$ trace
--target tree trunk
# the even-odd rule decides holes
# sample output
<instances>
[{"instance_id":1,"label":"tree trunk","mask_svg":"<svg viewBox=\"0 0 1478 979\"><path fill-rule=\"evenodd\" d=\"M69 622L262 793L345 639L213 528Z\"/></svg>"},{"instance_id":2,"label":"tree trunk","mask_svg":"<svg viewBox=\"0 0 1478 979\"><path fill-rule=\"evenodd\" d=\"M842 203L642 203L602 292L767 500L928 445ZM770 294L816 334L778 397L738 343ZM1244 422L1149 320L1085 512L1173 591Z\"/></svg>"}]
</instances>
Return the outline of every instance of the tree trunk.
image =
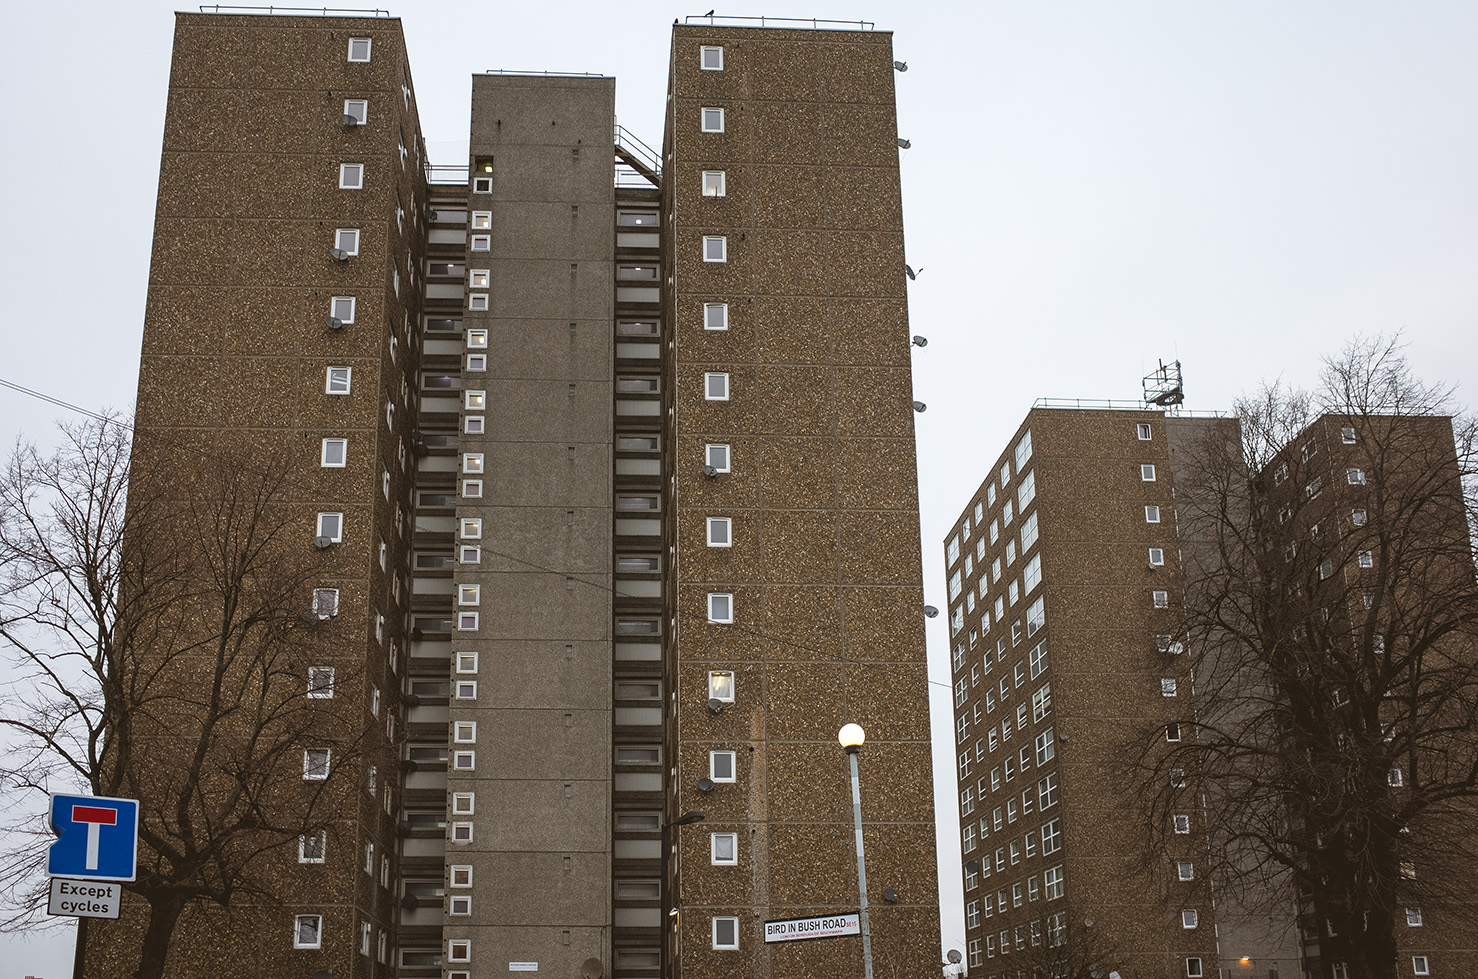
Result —
<instances>
[{"instance_id":1,"label":"tree trunk","mask_svg":"<svg viewBox=\"0 0 1478 979\"><path fill-rule=\"evenodd\" d=\"M134 979L163 979L167 956L172 936L184 905L183 899L173 894L150 899L150 913L148 926L144 936L139 966L134 975Z\"/></svg>"}]
</instances>

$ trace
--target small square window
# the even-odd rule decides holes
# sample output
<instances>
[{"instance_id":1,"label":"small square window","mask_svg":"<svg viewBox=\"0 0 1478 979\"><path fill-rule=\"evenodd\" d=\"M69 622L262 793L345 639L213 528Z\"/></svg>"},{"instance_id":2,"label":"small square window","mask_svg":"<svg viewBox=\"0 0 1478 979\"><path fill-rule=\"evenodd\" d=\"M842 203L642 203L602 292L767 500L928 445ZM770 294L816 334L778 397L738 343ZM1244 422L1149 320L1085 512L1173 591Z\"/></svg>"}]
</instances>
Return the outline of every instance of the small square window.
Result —
<instances>
[{"instance_id":1,"label":"small square window","mask_svg":"<svg viewBox=\"0 0 1478 979\"><path fill-rule=\"evenodd\" d=\"M1175 814L1173 817L1173 831L1177 834L1184 835L1190 833L1190 817L1186 814Z\"/></svg>"},{"instance_id":2,"label":"small square window","mask_svg":"<svg viewBox=\"0 0 1478 979\"><path fill-rule=\"evenodd\" d=\"M462 518L460 522L460 536L464 539L480 539L482 532L482 522L481 518Z\"/></svg>"},{"instance_id":3,"label":"small square window","mask_svg":"<svg viewBox=\"0 0 1478 979\"><path fill-rule=\"evenodd\" d=\"M1421 910L1416 908L1405 908L1406 924L1410 927L1420 927L1424 924Z\"/></svg>"},{"instance_id":4,"label":"small square window","mask_svg":"<svg viewBox=\"0 0 1478 979\"><path fill-rule=\"evenodd\" d=\"M1145 519L1147 523L1161 523L1160 508L1156 505L1146 505L1144 509L1145 515Z\"/></svg>"},{"instance_id":5,"label":"small square window","mask_svg":"<svg viewBox=\"0 0 1478 979\"><path fill-rule=\"evenodd\" d=\"M1189 881L1194 879L1194 866L1192 862L1188 861L1177 861L1177 879L1181 881Z\"/></svg>"},{"instance_id":6,"label":"small square window","mask_svg":"<svg viewBox=\"0 0 1478 979\"><path fill-rule=\"evenodd\" d=\"M1200 957L1191 956L1186 958L1186 975L1187 979L1204 979L1202 961Z\"/></svg>"},{"instance_id":7,"label":"small square window","mask_svg":"<svg viewBox=\"0 0 1478 979\"><path fill-rule=\"evenodd\" d=\"M486 349L488 346L489 332L487 329L468 329L465 334L465 338L466 346L470 349Z\"/></svg>"},{"instance_id":8,"label":"small square window","mask_svg":"<svg viewBox=\"0 0 1478 979\"><path fill-rule=\"evenodd\" d=\"M469 247L470 251L477 252L490 251L491 247L491 236L486 234L475 234L470 237Z\"/></svg>"},{"instance_id":9,"label":"small square window","mask_svg":"<svg viewBox=\"0 0 1478 979\"><path fill-rule=\"evenodd\" d=\"M470 771L475 769L475 751L471 750L461 750L453 752L452 765L453 769L459 771Z\"/></svg>"},{"instance_id":10,"label":"small square window","mask_svg":"<svg viewBox=\"0 0 1478 979\"><path fill-rule=\"evenodd\" d=\"M461 843L471 842L474 838L473 829L473 823L469 822L451 822L450 827L451 841Z\"/></svg>"},{"instance_id":11,"label":"small square window","mask_svg":"<svg viewBox=\"0 0 1478 979\"><path fill-rule=\"evenodd\" d=\"M299 836L299 863L324 863L326 859L326 830L320 830L316 833Z\"/></svg>"},{"instance_id":12,"label":"small square window","mask_svg":"<svg viewBox=\"0 0 1478 979\"><path fill-rule=\"evenodd\" d=\"M448 941L447 961L452 962L471 962L471 940L455 939Z\"/></svg>"},{"instance_id":13,"label":"small square window","mask_svg":"<svg viewBox=\"0 0 1478 979\"><path fill-rule=\"evenodd\" d=\"M733 597L732 593L708 593L708 621L712 623L731 624L734 620Z\"/></svg>"},{"instance_id":14,"label":"small square window","mask_svg":"<svg viewBox=\"0 0 1478 979\"><path fill-rule=\"evenodd\" d=\"M1137 439L1144 441L1149 441L1152 437L1152 428L1150 424L1146 423L1140 423L1136 425L1137 433Z\"/></svg>"},{"instance_id":15,"label":"small square window","mask_svg":"<svg viewBox=\"0 0 1478 979\"><path fill-rule=\"evenodd\" d=\"M1199 921L1198 911L1195 909L1183 909L1181 913L1182 925L1183 929L1194 929L1198 927Z\"/></svg>"},{"instance_id":16,"label":"small square window","mask_svg":"<svg viewBox=\"0 0 1478 979\"><path fill-rule=\"evenodd\" d=\"M330 316L345 325L355 323L356 301L355 297L341 296L336 296L331 299Z\"/></svg>"},{"instance_id":17,"label":"small square window","mask_svg":"<svg viewBox=\"0 0 1478 979\"><path fill-rule=\"evenodd\" d=\"M458 815L475 815L475 792L453 792L452 797L452 813Z\"/></svg>"},{"instance_id":18,"label":"small square window","mask_svg":"<svg viewBox=\"0 0 1478 979\"><path fill-rule=\"evenodd\" d=\"M705 376L705 399L725 401L730 399L730 374L723 372L707 372Z\"/></svg>"},{"instance_id":19,"label":"small square window","mask_svg":"<svg viewBox=\"0 0 1478 979\"><path fill-rule=\"evenodd\" d=\"M476 674L478 670L478 653L474 651L456 652L455 670L459 674Z\"/></svg>"},{"instance_id":20,"label":"small square window","mask_svg":"<svg viewBox=\"0 0 1478 979\"><path fill-rule=\"evenodd\" d=\"M450 886L456 888L471 888L473 881L473 867L469 865L453 865L449 868Z\"/></svg>"},{"instance_id":21,"label":"small square window","mask_svg":"<svg viewBox=\"0 0 1478 979\"><path fill-rule=\"evenodd\" d=\"M335 248L349 256L357 256L359 253L360 233L358 229L346 229L342 228L336 230L335 241Z\"/></svg>"},{"instance_id":22,"label":"small square window","mask_svg":"<svg viewBox=\"0 0 1478 979\"><path fill-rule=\"evenodd\" d=\"M476 545L461 545L459 549L459 563L468 564L476 564L480 563L480 546Z\"/></svg>"},{"instance_id":23,"label":"small square window","mask_svg":"<svg viewBox=\"0 0 1478 979\"><path fill-rule=\"evenodd\" d=\"M720 916L712 918L712 947L717 950L734 950L739 948L739 940L738 935L739 919L735 917Z\"/></svg>"},{"instance_id":24,"label":"small square window","mask_svg":"<svg viewBox=\"0 0 1478 979\"><path fill-rule=\"evenodd\" d=\"M466 606L475 606L480 604L480 585L476 584L460 584L458 587L458 604Z\"/></svg>"},{"instance_id":25,"label":"small square window","mask_svg":"<svg viewBox=\"0 0 1478 979\"><path fill-rule=\"evenodd\" d=\"M347 439L341 438L326 438L322 440L321 455L321 466L328 468L342 468L346 466L347 456Z\"/></svg>"},{"instance_id":26,"label":"small square window","mask_svg":"<svg viewBox=\"0 0 1478 979\"><path fill-rule=\"evenodd\" d=\"M471 311L487 311L489 308L489 296L485 293L471 293L468 298L468 309Z\"/></svg>"},{"instance_id":27,"label":"small square window","mask_svg":"<svg viewBox=\"0 0 1478 979\"><path fill-rule=\"evenodd\" d=\"M480 474L484 472L485 456L483 453L463 453L462 470L464 474Z\"/></svg>"},{"instance_id":28,"label":"small square window","mask_svg":"<svg viewBox=\"0 0 1478 979\"><path fill-rule=\"evenodd\" d=\"M1340 430L1343 444L1354 444L1356 441L1356 435L1354 427L1345 427Z\"/></svg>"},{"instance_id":29,"label":"small square window","mask_svg":"<svg viewBox=\"0 0 1478 979\"><path fill-rule=\"evenodd\" d=\"M485 434L485 416L481 415L467 415L464 420L464 432L467 434Z\"/></svg>"},{"instance_id":30,"label":"small square window","mask_svg":"<svg viewBox=\"0 0 1478 979\"><path fill-rule=\"evenodd\" d=\"M470 218L470 227L475 230L490 230L492 221L492 211L472 211Z\"/></svg>"},{"instance_id":31,"label":"small square window","mask_svg":"<svg viewBox=\"0 0 1478 979\"><path fill-rule=\"evenodd\" d=\"M350 393L352 368L346 366L336 367L332 366L327 368L325 393L332 395L345 395Z\"/></svg>"},{"instance_id":32,"label":"small square window","mask_svg":"<svg viewBox=\"0 0 1478 979\"><path fill-rule=\"evenodd\" d=\"M1170 723L1166 725L1166 742L1179 742L1181 739L1181 732L1179 723Z\"/></svg>"},{"instance_id":33,"label":"small square window","mask_svg":"<svg viewBox=\"0 0 1478 979\"><path fill-rule=\"evenodd\" d=\"M320 915L313 914L295 916L294 937L294 948L316 949L322 947L322 919Z\"/></svg>"},{"instance_id":34,"label":"small square window","mask_svg":"<svg viewBox=\"0 0 1478 979\"><path fill-rule=\"evenodd\" d=\"M1156 480L1156 467L1152 464L1142 464L1140 467L1142 481L1151 482Z\"/></svg>"},{"instance_id":35,"label":"small square window","mask_svg":"<svg viewBox=\"0 0 1478 979\"><path fill-rule=\"evenodd\" d=\"M1154 608L1167 608L1169 604L1168 595L1168 591L1158 590L1152 591L1152 603Z\"/></svg>"},{"instance_id":36,"label":"small square window","mask_svg":"<svg viewBox=\"0 0 1478 979\"><path fill-rule=\"evenodd\" d=\"M455 916L465 916L471 914L471 903L472 899L470 895L456 895L449 898L449 914Z\"/></svg>"},{"instance_id":37,"label":"small square window","mask_svg":"<svg viewBox=\"0 0 1478 979\"><path fill-rule=\"evenodd\" d=\"M726 517L707 517L707 542L709 547L727 547L732 546L732 518Z\"/></svg>"},{"instance_id":38,"label":"small square window","mask_svg":"<svg viewBox=\"0 0 1478 979\"><path fill-rule=\"evenodd\" d=\"M704 330L728 330L728 305L724 303L704 303Z\"/></svg>"},{"instance_id":39,"label":"small square window","mask_svg":"<svg viewBox=\"0 0 1478 979\"><path fill-rule=\"evenodd\" d=\"M710 770L709 777L715 782L733 782L737 781L736 766L736 752L729 750L713 750L709 752L710 758Z\"/></svg>"},{"instance_id":40,"label":"small square window","mask_svg":"<svg viewBox=\"0 0 1478 979\"><path fill-rule=\"evenodd\" d=\"M310 667L308 671L308 683L307 696L311 699L331 699L334 695L335 668L331 667Z\"/></svg>"},{"instance_id":41,"label":"small square window","mask_svg":"<svg viewBox=\"0 0 1478 979\"><path fill-rule=\"evenodd\" d=\"M371 56L372 38L350 38L348 48L348 62L370 62Z\"/></svg>"},{"instance_id":42,"label":"small square window","mask_svg":"<svg viewBox=\"0 0 1478 979\"><path fill-rule=\"evenodd\" d=\"M711 833L711 864L716 865L727 866L738 865L737 853L738 833Z\"/></svg>"},{"instance_id":43,"label":"small square window","mask_svg":"<svg viewBox=\"0 0 1478 979\"><path fill-rule=\"evenodd\" d=\"M1347 483L1354 485L1366 485L1366 478L1364 472L1358 468L1350 468L1346 470L1347 479Z\"/></svg>"},{"instance_id":44,"label":"small square window","mask_svg":"<svg viewBox=\"0 0 1478 979\"><path fill-rule=\"evenodd\" d=\"M706 197L726 197L726 171L702 171L702 194Z\"/></svg>"},{"instance_id":45,"label":"small square window","mask_svg":"<svg viewBox=\"0 0 1478 979\"><path fill-rule=\"evenodd\" d=\"M1373 567L1373 553L1369 550L1358 551L1358 567L1367 568Z\"/></svg>"},{"instance_id":46,"label":"small square window","mask_svg":"<svg viewBox=\"0 0 1478 979\"><path fill-rule=\"evenodd\" d=\"M466 360L466 370L470 372L485 372L487 369L487 354L468 354Z\"/></svg>"},{"instance_id":47,"label":"small square window","mask_svg":"<svg viewBox=\"0 0 1478 979\"><path fill-rule=\"evenodd\" d=\"M457 627L458 631L476 631L479 627L479 613L475 612L459 612L457 615Z\"/></svg>"},{"instance_id":48,"label":"small square window","mask_svg":"<svg viewBox=\"0 0 1478 979\"><path fill-rule=\"evenodd\" d=\"M720 473L730 473L730 445L720 443L708 443L705 448L705 465Z\"/></svg>"},{"instance_id":49,"label":"small square window","mask_svg":"<svg viewBox=\"0 0 1478 979\"><path fill-rule=\"evenodd\" d=\"M714 699L727 703L732 703L735 699L735 679L732 671L710 671L708 675L708 694L710 699Z\"/></svg>"},{"instance_id":50,"label":"small square window","mask_svg":"<svg viewBox=\"0 0 1478 979\"><path fill-rule=\"evenodd\" d=\"M701 111L701 131L707 133L721 133L725 131L725 109L715 107L703 107Z\"/></svg>"},{"instance_id":51,"label":"small square window","mask_svg":"<svg viewBox=\"0 0 1478 979\"><path fill-rule=\"evenodd\" d=\"M1173 697L1177 695L1177 680L1174 678L1161 678L1161 691L1163 697Z\"/></svg>"},{"instance_id":52,"label":"small square window","mask_svg":"<svg viewBox=\"0 0 1478 979\"><path fill-rule=\"evenodd\" d=\"M727 261L727 238L723 236L703 236L703 261L713 263L722 263Z\"/></svg>"},{"instance_id":53,"label":"small square window","mask_svg":"<svg viewBox=\"0 0 1478 979\"><path fill-rule=\"evenodd\" d=\"M320 512L317 516L317 525L316 537L326 539L327 542L334 543L343 542L343 528L344 522L342 513Z\"/></svg>"},{"instance_id":54,"label":"small square window","mask_svg":"<svg viewBox=\"0 0 1478 979\"><path fill-rule=\"evenodd\" d=\"M461 488L461 495L466 498L481 498L483 495L483 481L480 479L467 479L462 481Z\"/></svg>"},{"instance_id":55,"label":"small square window","mask_svg":"<svg viewBox=\"0 0 1478 979\"><path fill-rule=\"evenodd\" d=\"M473 389L464 391L464 406L466 410L473 411L477 411L484 410L486 405L486 394L484 390L477 390Z\"/></svg>"},{"instance_id":56,"label":"small square window","mask_svg":"<svg viewBox=\"0 0 1478 979\"><path fill-rule=\"evenodd\" d=\"M1414 976L1427 976L1431 975L1429 967L1428 957L1424 955L1417 955L1412 958Z\"/></svg>"},{"instance_id":57,"label":"small square window","mask_svg":"<svg viewBox=\"0 0 1478 979\"><path fill-rule=\"evenodd\" d=\"M339 189L364 189L364 163L346 163L340 165L339 184Z\"/></svg>"},{"instance_id":58,"label":"small square window","mask_svg":"<svg viewBox=\"0 0 1478 979\"><path fill-rule=\"evenodd\" d=\"M484 194L492 193L492 177L474 177L473 182L473 193Z\"/></svg>"},{"instance_id":59,"label":"small square window","mask_svg":"<svg viewBox=\"0 0 1478 979\"><path fill-rule=\"evenodd\" d=\"M324 748L309 748L304 750L304 780L325 780L329 777L331 754L330 749Z\"/></svg>"},{"instance_id":60,"label":"small square window","mask_svg":"<svg viewBox=\"0 0 1478 979\"><path fill-rule=\"evenodd\" d=\"M1149 565L1152 567L1158 567L1163 566L1165 562L1163 549L1159 548L1148 548Z\"/></svg>"},{"instance_id":61,"label":"small square window","mask_svg":"<svg viewBox=\"0 0 1478 979\"><path fill-rule=\"evenodd\" d=\"M723 70L723 46L701 46L700 51L700 66L702 70L717 71Z\"/></svg>"},{"instance_id":62,"label":"small square window","mask_svg":"<svg viewBox=\"0 0 1478 979\"><path fill-rule=\"evenodd\" d=\"M455 682L454 687L454 695L456 699L467 700L476 699L477 695L477 681L473 680L460 680Z\"/></svg>"}]
</instances>

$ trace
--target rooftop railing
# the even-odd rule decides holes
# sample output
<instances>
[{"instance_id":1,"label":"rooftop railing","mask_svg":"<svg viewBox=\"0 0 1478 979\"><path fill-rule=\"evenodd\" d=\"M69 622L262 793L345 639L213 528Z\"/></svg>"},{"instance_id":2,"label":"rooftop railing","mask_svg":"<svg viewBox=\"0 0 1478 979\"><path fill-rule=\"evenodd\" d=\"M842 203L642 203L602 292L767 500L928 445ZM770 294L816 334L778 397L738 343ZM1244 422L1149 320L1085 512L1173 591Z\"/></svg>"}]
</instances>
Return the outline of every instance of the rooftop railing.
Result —
<instances>
[{"instance_id":1,"label":"rooftop railing","mask_svg":"<svg viewBox=\"0 0 1478 979\"><path fill-rule=\"evenodd\" d=\"M684 18L684 25L703 24L711 26L769 27L799 29L828 30L855 30L870 31L875 29L875 22L757 16L731 16L707 14L705 15L690 15Z\"/></svg>"},{"instance_id":2,"label":"rooftop railing","mask_svg":"<svg viewBox=\"0 0 1478 979\"><path fill-rule=\"evenodd\" d=\"M361 16L390 17L390 11L377 8L333 8L323 7L317 8L273 6L202 5L198 6L201 13L234 13L263 15L346 16Z\"/></svg>"},{"instance_id":3,"label":"rooftop railing","mask_svg":"<svg viewBox=\"0 0 1478 979\"><path fill-rule=\"evenodd\" d=\"M1222 418L1231 416L1226 411L1184 409L1178 406L1168 408L1139 401L1120 401L1100 399L1064 399L1040 397L1033 402L1032 408L1098 410L1123 410L1151 412L1178 417Z\"/></svg>"}]
</instances>

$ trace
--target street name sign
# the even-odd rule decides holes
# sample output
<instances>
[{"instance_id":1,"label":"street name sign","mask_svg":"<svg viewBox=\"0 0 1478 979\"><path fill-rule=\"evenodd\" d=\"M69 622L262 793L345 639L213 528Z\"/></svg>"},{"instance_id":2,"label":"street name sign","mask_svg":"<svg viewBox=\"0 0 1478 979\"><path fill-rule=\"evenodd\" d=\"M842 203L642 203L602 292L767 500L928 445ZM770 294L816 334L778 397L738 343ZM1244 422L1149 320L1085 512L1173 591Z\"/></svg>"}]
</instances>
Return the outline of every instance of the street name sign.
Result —
<instances>
[{"instance_id":1,"label":"street name sign","mask_svg":"<svg viewBox=\"0 0 1478 979\"><path fill-rule=\"evenodd\" d=\"M116 882L79 880L52 878L47 911L48 915L118 919L121 905L122 885Z\"/></svg>"},{"instance_id":2,"label":"street name sign","mask_svg":"<svg viewBox=\"0 0 1478 979\"><path fill-rule=\"evenodd\" d=\"M132 881L136 879L138 815L138 800L74 795L52 795L49 821L60 838L49 848L46 871L49 876L108 881Z\"/></svg>"},{"instance_id":3,"label":"street name sign","mask_svg":"<svg viewBox=\"0 0 1478 979\"><path fill-rule=\"evenodd\" d=\"M768 943L838 937L860 934L860 921L858 912L796 919L787 919L766 921L764 941Z\"/></svg>"}]
</instances>

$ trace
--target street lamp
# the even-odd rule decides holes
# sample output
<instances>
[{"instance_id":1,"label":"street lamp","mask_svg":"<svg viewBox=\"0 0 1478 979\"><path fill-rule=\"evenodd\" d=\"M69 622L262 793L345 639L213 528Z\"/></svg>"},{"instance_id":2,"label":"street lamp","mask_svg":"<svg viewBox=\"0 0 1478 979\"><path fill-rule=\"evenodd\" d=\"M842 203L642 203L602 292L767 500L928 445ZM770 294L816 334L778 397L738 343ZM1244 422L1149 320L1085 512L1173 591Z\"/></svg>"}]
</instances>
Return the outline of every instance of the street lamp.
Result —
<instances>
[{"instance_id":1,"label":"street lamp","mask_svg":"<svg viewBox=\"0 0 1478 979\"><path fill-rule=\"evenodd\" d=\"M861 726L855 723L848 723L841 728L838 735L839 742L846 751L850 762L851 785L860 900L859 921L863 944L864 966L864 979L873 979L873 971L862 826L858 764L858 752L865 740L865 734Z\"/></svg>"}]
</instances>

